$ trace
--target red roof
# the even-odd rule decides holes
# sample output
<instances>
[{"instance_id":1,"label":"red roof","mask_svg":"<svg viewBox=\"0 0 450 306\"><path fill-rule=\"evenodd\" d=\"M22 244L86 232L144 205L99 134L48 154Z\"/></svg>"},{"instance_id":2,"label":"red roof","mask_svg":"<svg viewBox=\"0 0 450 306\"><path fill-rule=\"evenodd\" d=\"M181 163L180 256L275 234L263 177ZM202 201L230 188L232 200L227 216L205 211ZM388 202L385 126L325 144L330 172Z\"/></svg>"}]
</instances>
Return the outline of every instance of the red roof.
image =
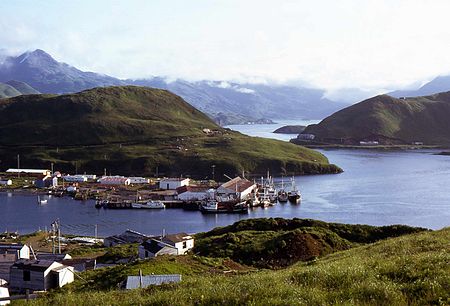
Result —
<instances>
[{"instance_id":1,"label":"red roof","mask_svg":"<svg viewBox=\"0 0 450 306\"><path fill-rule=\"evenodd\" d=\"M177 193L180 194L188 191L193 192L206 192L209 188L210 187L200 186L181 186L176 189Z\"/></svg>"}]
</instances>

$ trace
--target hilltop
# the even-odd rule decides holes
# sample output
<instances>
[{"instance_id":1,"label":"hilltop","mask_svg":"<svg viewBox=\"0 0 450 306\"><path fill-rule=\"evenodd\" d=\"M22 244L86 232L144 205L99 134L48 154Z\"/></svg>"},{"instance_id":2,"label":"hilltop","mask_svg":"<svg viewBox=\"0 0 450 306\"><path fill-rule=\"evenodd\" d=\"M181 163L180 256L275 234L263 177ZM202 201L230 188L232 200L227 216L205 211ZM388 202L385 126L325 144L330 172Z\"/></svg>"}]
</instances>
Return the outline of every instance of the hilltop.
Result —
<instances>
[{"instance_id":1,"label":"hilltop","mask_svg":"<svg viewBox=\"0 0 450 306\"><path fill-rule=\"evenodd\" d=\"M310 125L305 129L304 134L314 134L318 142L345 144L357 144L361 141L377 141L381 144L410 144L414 142L420 142L426 145L450 145L450 123L448 119L450 115L450 91L429 96L400 99L385 95L377 96L366 100L337 112L323 120L318 124Z\"/></svg>"},{"instance_id":2,"label":"hilltop","mask_svg":"<svg viewBox=\"0 0 450 306\"><path fill-rule=\"evenodd\" d=\"M449 290L450 228L437 231L426 231L405 226L371 227L358 225L332 224L311 220L259 219L245 224L237 223L229 227L203 234L198 240L217 235L235 235L223 244L225 254L228 246L233 247L246 231L253 230L250 234L267 232L269 236L278 231L300 230L311 237L310 247L324 239L329 245L345 236L359 242L349 245L350 249L339 250L338 244L332 251L338 252L313 257L304 262L295 263L285 268L272 270L255 268L237 263L228 258L193 255L179 256L161 256L151 260L136 261L130 264L84 272L73 283L54 292L47 293L41 298L27 303L33 305L59 304L64 305L94 305L98 304L119 305L281 305L334 305L339 304L368 305L447 304L450 300ZM140 269L144 275L182 273L182 282L126 291L117 289L117 285L129 275L138 275ZM245 239L240 247L248 253L240 253L244 256L260 248L262 252L270 243L263 245L259 236L255 242ZM291 241L283 239L285 250L295 246ZM321 234L321 228L330 232L328 236ZM267 255L275 254L272 249L267 249ZM249 249L244 243L250 243Z\"/></svg>"},{"instance_id":3,"label":"hilltop","mask_svg":"<svg viewBox=\"0 0 450 306\"><path fill-rule=\"evenodd\" d=\"M52 161L62 171L84 171L100 173L106 168L113 173L151 175L159 171L159 174L174 175L188 174L203 178L211 174L211 166L216 165L216 175L240 173L244 170L255 174L264 173L269 169L273 174L288 173L335 173L342 171L337 167L329 164L325 156L317 152L280 141L250 137L219 127L210 118L187 103L181 98L165 90L131 86L90 89L76 94L58 95L39 95L21 96L0 100L0 156L3 165L14 165L14 155L21 154L22 165L48 167Z\"/></svg>"}]
</instances>

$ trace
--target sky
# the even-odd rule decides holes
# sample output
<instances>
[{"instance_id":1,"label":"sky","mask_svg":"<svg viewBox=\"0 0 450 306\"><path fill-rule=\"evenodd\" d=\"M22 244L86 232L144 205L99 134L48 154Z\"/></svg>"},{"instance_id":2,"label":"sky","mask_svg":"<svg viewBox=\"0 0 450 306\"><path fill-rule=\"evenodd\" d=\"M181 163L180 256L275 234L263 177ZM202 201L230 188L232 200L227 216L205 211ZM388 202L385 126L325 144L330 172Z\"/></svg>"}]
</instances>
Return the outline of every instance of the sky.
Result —
<instances>
[{"instance_id":1,"label":"sky","mask_svg":"<svg viewBox=\"0 0 450 306\"><path fill-rule=\"evenodd\" d=\"M362 92L373 95L395 89L414 88L438 75L450 74L450 1L388 0L293 1L287 0L128 0L124 1L106 0L41 1L29 0L1 0L0 5L0 49L2 53L15 54L39 48L51 54L54 58L84 70L93 71L123 78L140 78L154 76L192 80L226 80L242 82L263 82L304 85L326 89L329 97L338 98Z\"/></svg>"}]
</instances>

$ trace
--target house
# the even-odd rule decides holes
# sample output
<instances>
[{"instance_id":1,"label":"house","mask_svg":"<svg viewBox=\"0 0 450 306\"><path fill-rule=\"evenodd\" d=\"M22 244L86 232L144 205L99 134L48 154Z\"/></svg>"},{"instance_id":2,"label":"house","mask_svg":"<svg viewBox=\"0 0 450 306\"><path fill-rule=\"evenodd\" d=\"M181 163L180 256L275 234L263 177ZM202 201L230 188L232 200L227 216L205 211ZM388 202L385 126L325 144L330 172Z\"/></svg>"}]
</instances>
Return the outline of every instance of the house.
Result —
<instances>
[{"instance_id":1,"label":"house","mask_svg":"<svg viewBox=\"0 0 450 306\"><path fill-rule=\"evenodd\" d=\"M104 176L97 180L100 184L105 185L126 185L124 186L130 185L130 179L123 176Z\"/></svg>"},{"instance_id":2,"label":"house","mask_svg":"<svg viewBox=\"0 0 450 306\"><path fill-rule=\"evenodd\" d=\"M189 186L190 182L190 179L188 178L164 178L160 180L159 185L160 189L173 190L175 190L180 187L185 186Z\"/></svg>"},{"instance_id":3,"label":"house","mask_svg":"<svg viewBox=\"0 0 450 306\"><path fill-rule=\"evenodd\" d=\"M49 175L38 175L34 183L34 185L38 188L45 188L53 186L53 181L51 176Z\"/></svg>"},{"instance_id":4,"label":"house","mask_svg":"<svg viewBox=\"0 0 450 306\"><path fill-rule=\"evenodd\" d=\"M23 169L11 168L6 171L8 173L12 173L16 174L20 173L27 174L33 176L42 175L46 176L47 175L51 176L51 171L46 169Z\"/></svg>"},{"instance_id":5,"label":"house","mask_svg":"<svg viewBox=\"0 0 450 306\"><path fill-rule=\"evenodd\" d=\"M130 181L130 184L148 184L150 183L150 179L149 179L142 177L129 177Z\"/></svg>"},{"instance_id":6,"label":"house","mask_svg":"<svg viewBox=\"0 0 450 306\"><path fill-rule=\"evenodd\" d=\"M128 229L126 231L119 235L115 235L111 236L105 238L103 243L105 247L110 247L121 244L134 243L141 243L148 239L153 237Z\"/></svg>"},{"instance_id":7,"label":"house","mask_svg":"<svg viewBox=\"0 0 450 306\"><path fill-rule=\"evenodd\" d=\"M13 185L12 184L12 180L10 179L4 179L0 180L0 185L9 186Z\"/></svg>"},{"instance_id":8,"label":"house","mask_svg":"<svg viewBox=\"0 0 450 306\"><path fill-rule=\"evenodd\" d=\"M27 245L19 244L0 244L0 279L4 279L9 282L10 274L10 268L17 260L22 259L30 259L30 249Z\"/></svg>"},{"instance_id":9,"label":"house","mask_svg":"<svg viewBox=\"0 0 450 306\"><path fill-rule=\"evenodd\" d=\"M176 189L178 196L178 200L185 201L183 202L200 201L205 200L205 199L213 197L215 191L211 189L208 188L210 187L196 186L181 186L183 187L179 187Z\"/></svg>"},{"instance_id":10,"label":"house","mask_svg":"<svg viewBox=\"0 0 450 306\"><path fill-rule=\"evenodd\" d=\"M138 248L138 255L140 259L151 258L162 255L178 255L178 249L174 246L159 240L154 239L150 239L148 240L143 242Z\"/></svg>"},{"instance_id":11,"label":"house","mask_svg":"<svg viewBox=\"0 0 450 306\"><path fill-rule=\"evenodd\" d=\"M9 281L10 275L10 269L11 267L15 262L17 260L15 254L0 254L0 279L2 279L6 281Z\"/></svg>"},{"instance_id":12,"label":"house","mask_svg":"<svg viewBox=\"0 0 450 306\"><path fill-rule=\"evenodd\" d=\"M34 260L20 259L10 268L10 279L9 284L10 288L20 291L28 289L35 291L44 291L49 289L61 287L74 281L74 268L70 266L66 266L55 261L39 260Z\"/></svg>"},{"instance_id":13,"label":"house","mask_svg":"<svg viewBox=\"0 0 450 306\"><path fill-rule=\"evenodd\" d=\"M67 259L63 260L59 263L61 263L64 265L73 267L75 272L82 272L88 270L92 270L96 269L97 266L96 259L82 258L78 258L74 259Z\"/></svg>"},{"instance_id":14,"label":"house","mask_svg":"<svg viewBox=\"0 0 450 306\"><path fill-rule=\"evenodd\" d=\"M0 244L0 254L14 254L15 256L15 260L22 259L29 259L30 257L30 247L26 245L22 244L14 243L16 244Z\"/></svg>"},{"instance_id":15,"label":"house","mask_svg":"<svg viewBox=\"0 0 450 306\"><path fill-rule=\"evenodd\" d=\"M126 282L125 289L130 290L130 289L145 288L151 285L159 285L171 283L176 283L181 282L182 279L180 274L169 274L165 275L156 275L134 276L128 276Z\"/></svg>"},{"instance_id":16,"label":"house","mask_svg":"<svg viewBox=\"0 0 450 306\"><path fill-rule=\"evenodd\" d=\"M83 182L87 182L88 178L84 175L67 175L62 177L65 182L79 182L77 183Z\"/></svg>"},{"instance_id":17,"label":"house","mask_svg":"<svg viewBox=\"0 0 450 306\"><path fill-rule=\"evenodd\" d=\"M245 179L244 178L236 177L218 187L217 192L218 195L225 198L231 195L236 195L236 197L242 200L247 199L250 195L252 191L256 189L256 184Z\"/></svg>"},{"instance_id":18,"label":"house","mask_svg":"<svg viewBox=\"0 0 450 306\"><path fill-rule=\"evenodd\" d=\"M177 233L179 234L166 235L162 237L155 237L151 239L146 240L139 246L138 250L140 259L149 258L155 257L159 255L184 255L186 252L194 247L194 238L186 233Z\"/></svg>"}]
</instances>

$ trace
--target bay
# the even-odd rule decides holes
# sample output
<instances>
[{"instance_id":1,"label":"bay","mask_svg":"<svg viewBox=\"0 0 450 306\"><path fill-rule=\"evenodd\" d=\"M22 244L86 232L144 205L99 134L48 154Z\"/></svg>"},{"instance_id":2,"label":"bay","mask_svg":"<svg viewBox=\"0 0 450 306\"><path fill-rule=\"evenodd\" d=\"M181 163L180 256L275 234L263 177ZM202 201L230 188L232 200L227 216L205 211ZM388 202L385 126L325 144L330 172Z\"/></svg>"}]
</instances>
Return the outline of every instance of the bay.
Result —
<instances>
[{"instance_id":1,"label":"bay","mask_svg":"<svg viewBox=\"0 0 450 306\"><path fill-rule=\"evenodd\" d=\"M160 234L163 229L168 233L185 232L192 233L206 231L218 226L224 226L245 218L273 217L294 218L309 218L332 222L378 225L403 224L439 229L450 225L450 157L437 155L435 150L394 151L333 149L335 150L321 150L332 162L340 166L345 170L343 174L300 176L294 179L302 193L303 199L300 205L280 204L265 209L257 208L250 210L248 214L229 214L205 215L195 211L185 211L181 209L149 210L115 210L95 209L93 201L76 201L69 198L48 198L48 205L38 206L35 196L10 193L0 193L0 230L17 231L27 233L48 227L59 217L63 234L94 235L96 223L100 237L119 233L129 228L148 234ZM270 133L275 129L275 125L247 125L229 127L253 136L262 133L267 137L282 139L283 135ZM283 178L286 184L290 178ZM281 178L275 180L280 183Z\"/></svg>"}]
</instances>

